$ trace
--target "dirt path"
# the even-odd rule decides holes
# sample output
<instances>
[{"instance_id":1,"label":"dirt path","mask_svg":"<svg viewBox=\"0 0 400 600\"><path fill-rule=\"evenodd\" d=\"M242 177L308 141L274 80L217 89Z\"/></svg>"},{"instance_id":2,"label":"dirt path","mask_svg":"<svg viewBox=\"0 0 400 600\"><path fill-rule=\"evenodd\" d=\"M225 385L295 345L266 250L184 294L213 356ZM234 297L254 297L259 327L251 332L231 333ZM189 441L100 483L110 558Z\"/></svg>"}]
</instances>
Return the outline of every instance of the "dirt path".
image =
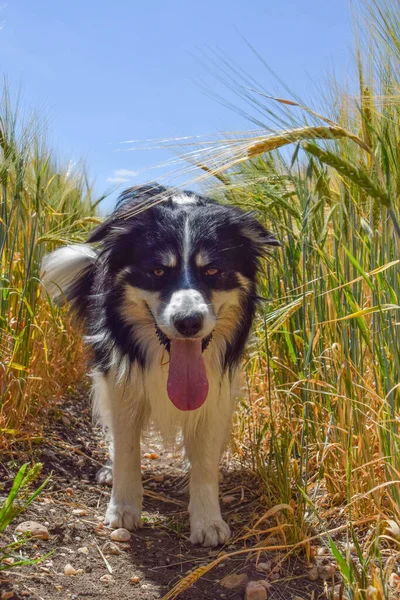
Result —
<instances>
[{"instance_id":1,"label":"dirt path","mask_svg":"<svg viewBox=\"0 0 400 600\"><path fill-rule=\"evenodd\" d=\"M13 591L12 599L37 598L44 600L106 598L110 600L129 599L149 600L162 598L183 576L201 565L207 564L222 553L242 549L244 541L235 541L244 534L252 516L265 512L259 499L261 492L255 476L225 468L221 489L223 513L233 532L233 538L227 547L212 550L193 546L188 542L187 498L185 492L186 469L180 457L167 452L154 439L143 447L143 477L145 490L143 528L133 534L130 543L119 544L120 555L111 555L100 551L110 539L110 531L101 524L110 492L95 483L95 472L106 460L106 448L99 429L92 425L87 392L71 396L63 402L63 412L56 410L51 428L34 451L34 458L44 463L43 475L53 473L52 480L39 499L16 522L34 520L46 525L50 534L48 541L27 542L23 552L31 558L53 551L52 555L34 567L15 568L0 574L0 592ZM220 585L220 580L228 574L245 572L251 580L267 579L270 584L268 595L269 599L316 598L320 591L308 578L305 566L301 561L287 561L280 567L280 555L260 553L259 562L270 562L271 571L266 574L257 569L254 555L226 559L180 596L182 600L224 599L237 600L244 598L244 590L227 590ZM0 481L5 481L3 492L0 485L0 498L8 490L17 466L25 459L20 453L13 460L3 456L0 465ZM68 563L81 573L68 577L64 573L64 568ZM17 522L7 529L6 536L10 540ZM112 571L111 577L107 569L106 560ZM254 540L249 539L248 546L254 545Z\"/></svg>"}]
</instances>

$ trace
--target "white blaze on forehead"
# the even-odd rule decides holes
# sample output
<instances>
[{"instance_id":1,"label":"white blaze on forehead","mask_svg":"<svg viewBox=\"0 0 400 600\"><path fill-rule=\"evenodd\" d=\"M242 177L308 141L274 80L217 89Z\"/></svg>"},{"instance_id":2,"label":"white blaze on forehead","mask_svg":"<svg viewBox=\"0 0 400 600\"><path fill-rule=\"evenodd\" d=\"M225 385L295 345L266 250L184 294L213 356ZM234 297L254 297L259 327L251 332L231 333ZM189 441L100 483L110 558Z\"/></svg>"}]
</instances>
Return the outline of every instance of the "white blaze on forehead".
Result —
<instances>
[{"instance_id":1,"label":"white blaze on forehead","mask_svg":"<svg viewBox=\"0 0 400 600\"><path fill-rule=\"evenodd\" d=\"M188 274L189 262L190 258L191 248L190 249L191 244L190 227L188 215L187 214L184 222L183 241L183 262L185 270Z\"/></svg>"},{"instance_id":2,"label":"white blaze on forehead","mask_svg":"<svg viewBox=\"0 0 400 600\"><path fill-rule=\"evenodd\" d=\"M196 204L198 200L196 196L189 196L185 194L181 194L173 197L172 200L175 204L182 205Z\"/></svg>"}]
</instances>

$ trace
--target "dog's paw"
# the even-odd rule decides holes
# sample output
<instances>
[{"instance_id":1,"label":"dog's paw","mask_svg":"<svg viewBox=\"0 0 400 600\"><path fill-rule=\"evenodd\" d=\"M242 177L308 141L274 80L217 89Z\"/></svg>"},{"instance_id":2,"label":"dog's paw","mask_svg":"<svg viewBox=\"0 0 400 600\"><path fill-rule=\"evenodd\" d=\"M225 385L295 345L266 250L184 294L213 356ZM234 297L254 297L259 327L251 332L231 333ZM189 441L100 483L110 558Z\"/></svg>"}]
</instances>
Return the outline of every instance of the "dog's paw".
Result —
<instances>
[{"instance_id":1,"label":"dog's paw","mask_svg":"<svg viewBox=\"0 0 400 600\"><path fill-rule=\"evenodd\" d=\"M141 505L118 503L111 500L107 509L104 521L105 524L113 528L125 528L131 531L141 527L142 526L141 515Z\"/></svg>"},{"instance_id":2,"label":"dog's paw","mask_svg":"<svg viewBox=\"0 0 400 600\"><path fill-rule=\"evenodd\" d=\"M110 465L105 465L99 469L96 474L96 480L99 485L100 485L112 486L113 479L112 466Z\"/></svg>"},{"instance_id":3,"label":"dog's paw","mask_svg":"<svg viewBox=\"0 0 400 600\"><path fill-rule=\"evenodd\" d=\"M207 547L210 546L212 547L221 544L225 544L229 539L231 534L230 529L226 522L221 519L211 521L197 521L191 523L191 531L190 542L193 544L200 544Z\"/></svg>"}]
</instances>

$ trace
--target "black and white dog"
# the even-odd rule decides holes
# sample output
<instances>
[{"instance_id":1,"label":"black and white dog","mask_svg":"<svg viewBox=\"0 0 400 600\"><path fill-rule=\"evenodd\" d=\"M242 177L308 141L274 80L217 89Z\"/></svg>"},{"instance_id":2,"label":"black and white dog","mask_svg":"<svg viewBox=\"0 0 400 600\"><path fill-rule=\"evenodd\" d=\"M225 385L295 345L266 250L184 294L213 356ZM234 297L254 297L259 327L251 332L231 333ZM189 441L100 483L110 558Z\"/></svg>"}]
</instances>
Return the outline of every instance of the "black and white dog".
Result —
<instances>
[{"instance_id":1,"label":"black and white dog","mask_svg":"<svg viewBox=\"0 0 400 600\"><path fill-rule=\"evenodd\" d=\"M87 244L62 247L46 257L43 264L43 282L50 295L58 302L69 301L85 325L87 342L93 350L94 364L93 373L95 408L112 436L112 493L105 520L111 526L131 529L140 526L142 501L140 438L143 429L150 420L166 439L174 439L181 432L186 453L191 463L189 508L191 531L190 542L211 546L226 542L231 534L221 515L218 494L218 471L221 454L229 433L235 395L238 391L238 371L242 354L254 316L256 303L256 278L260 259L270 246L279 245L275 238L250 214L187 191L178 193L158 185L133 187L123 193L113 214L91 234ZM107 479L106 468L100 471L100 479Z\"/></svg>"}]
</instances>

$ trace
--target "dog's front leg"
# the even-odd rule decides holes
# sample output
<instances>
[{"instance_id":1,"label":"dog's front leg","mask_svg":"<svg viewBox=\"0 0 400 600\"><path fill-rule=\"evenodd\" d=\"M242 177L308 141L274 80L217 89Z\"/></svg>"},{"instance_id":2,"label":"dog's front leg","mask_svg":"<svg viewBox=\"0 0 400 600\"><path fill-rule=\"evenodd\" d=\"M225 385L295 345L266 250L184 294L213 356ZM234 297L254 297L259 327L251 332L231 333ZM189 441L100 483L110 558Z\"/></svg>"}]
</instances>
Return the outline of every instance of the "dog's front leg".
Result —
<instances>
[{"instance_id":1,"label":"dog's front leg","mask_svg":"<svg viewBox=\"0 0 400 600\"><path fill-rule=\"evenodd\" d=\"M126 387L122 390L114 390L111 412L111 423L113 442L113 483L111 497L104 522L114 528L122 527L132 530L141 526L141 515L143 491L141 477L140 442L142 423L143 419L138 404L132 407L132 398L125 393Z\"/></svg>"},{"instance_id":2,"label":"dog's front leg","mask_svg":"<svg viewBox=\"0 0 400 600\"><path fill-rule=\"evenodd\" d=\"M190 485L190 501L189 506L191 535L189 540L194 544L201 544L205 546L214 546L227 542L230 536L230 529L226 522L222 519L219 502L219 463L226 436L226 430L219 420L206 419L198 424L194 436L185 431L185 448L191 464Z\"/></svg>"}]
</instances>

